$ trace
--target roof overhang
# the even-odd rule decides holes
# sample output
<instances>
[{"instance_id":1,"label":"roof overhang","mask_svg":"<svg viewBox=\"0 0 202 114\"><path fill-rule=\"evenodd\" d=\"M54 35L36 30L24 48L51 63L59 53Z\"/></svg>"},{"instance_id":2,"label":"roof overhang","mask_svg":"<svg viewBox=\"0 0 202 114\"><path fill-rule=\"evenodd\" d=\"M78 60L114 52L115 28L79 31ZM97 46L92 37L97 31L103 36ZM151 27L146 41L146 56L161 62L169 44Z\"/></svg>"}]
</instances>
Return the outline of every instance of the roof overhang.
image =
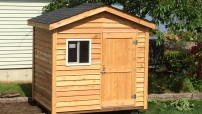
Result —
<instances>
[{"instance_id":1,"label":"roof overhang","mask_svg":"<svg viewBox=\"0 0 202 114\"><path fill-rule=\"evenodd\" d=\"M62 26L67 25L76 21L81 20L88 17L95 15L102 12L106 12L105 11L113 14L126 19L139 24L147 27L152 29L156 29L156 25L153 23L149 21L142 19L138 18L140 17L133 16L112 7L105 5L100 7L84 12L79 14L62 20L51 24L47 24L35 22L29 20L28 23L28 25L35 27L41 28L49 30L52 30L58 28Z\"/></svg>"}]
</instances>

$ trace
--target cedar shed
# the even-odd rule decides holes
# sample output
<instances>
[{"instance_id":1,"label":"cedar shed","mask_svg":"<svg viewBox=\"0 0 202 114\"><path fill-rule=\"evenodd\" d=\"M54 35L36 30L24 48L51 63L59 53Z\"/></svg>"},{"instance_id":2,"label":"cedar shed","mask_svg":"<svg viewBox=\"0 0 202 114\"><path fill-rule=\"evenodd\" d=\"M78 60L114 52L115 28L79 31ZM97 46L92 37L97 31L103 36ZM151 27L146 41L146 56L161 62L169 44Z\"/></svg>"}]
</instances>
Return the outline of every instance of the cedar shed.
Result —
<instances>
[{"instance_id":1,"label":"cedar shed","mask_svg":"<svg viewBox=\"0 0 202 114\"><path fill-rule=\"evenodd\" d=\"M33 26L33 87L32 98L47 109L53 114L58 113L82 113L101 112L121 110L147 109L148 89L148 68L149 28L155 29L155 24L126 13L120 10L104 4L85 3L75 7L71 8L64 7L32 18L28 20L28 25Z\"/></svg>"}]
</instances>

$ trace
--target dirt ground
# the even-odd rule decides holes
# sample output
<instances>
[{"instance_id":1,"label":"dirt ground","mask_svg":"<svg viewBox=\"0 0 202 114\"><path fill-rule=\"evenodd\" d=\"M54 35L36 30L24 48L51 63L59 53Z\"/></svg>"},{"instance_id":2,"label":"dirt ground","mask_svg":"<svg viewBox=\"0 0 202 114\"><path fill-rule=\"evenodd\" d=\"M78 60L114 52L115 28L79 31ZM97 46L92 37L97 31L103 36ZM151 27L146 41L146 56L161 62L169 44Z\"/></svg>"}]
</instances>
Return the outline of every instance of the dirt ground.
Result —
<instances>
[{"instance_id":1,"label":"dirt ground","mask_svg":"<svg viewBox=\"0 0 202 114\"><path fill-rule=\"evenodd\" d=\"M14 103L0 103L0 114L41 114L39 113L47 114L47 111L44 109L39 105L37 106L38 105L34 102L18 102ZM96 114L131 114L127 111L122 111L120 112L116 112L100 113L93 113Z\"/></svg>"}]
</instances>

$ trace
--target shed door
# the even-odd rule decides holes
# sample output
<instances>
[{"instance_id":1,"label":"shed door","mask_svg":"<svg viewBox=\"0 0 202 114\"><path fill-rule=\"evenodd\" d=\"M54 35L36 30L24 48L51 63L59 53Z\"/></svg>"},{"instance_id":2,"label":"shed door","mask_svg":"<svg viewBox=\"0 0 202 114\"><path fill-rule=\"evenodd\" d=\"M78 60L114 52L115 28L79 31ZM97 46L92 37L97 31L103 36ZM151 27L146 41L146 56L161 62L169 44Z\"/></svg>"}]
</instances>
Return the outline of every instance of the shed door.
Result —
<instances>
[{"instance_id":1,"label":"shed door","mask_svg":"<svg viewBox=\"0 0 202 114\"><path fill-rule=\"evenodd\" d=\"M102 107L121 106L133 106L135 105L135 101L131 96L135 94L135 80L134 82L135 74L134 75L135 67L135 60L134 62L135 54L135 44L133 44L133 40L135 39L136 35L135 33L103 33L103 43L102 48L103 46L102 55L102 66L104 68L100 70L104 71L101 76L101 79L102 83L101 84L101 95L102 95L101 99L102 103Z\"/></svg>"}]
</instances>

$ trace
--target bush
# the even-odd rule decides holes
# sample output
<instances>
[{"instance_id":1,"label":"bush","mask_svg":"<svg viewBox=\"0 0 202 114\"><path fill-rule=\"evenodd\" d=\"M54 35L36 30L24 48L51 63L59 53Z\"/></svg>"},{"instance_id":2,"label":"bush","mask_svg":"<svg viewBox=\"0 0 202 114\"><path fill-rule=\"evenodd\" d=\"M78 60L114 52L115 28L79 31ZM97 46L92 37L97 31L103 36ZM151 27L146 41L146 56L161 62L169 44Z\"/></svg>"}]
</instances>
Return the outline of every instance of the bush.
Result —
<instances>
[{"instance_id":1,"label":"bush","mask_svg":"<svg viewBox=\"0 0 202 114\"><path fill-rule=\"evenodd\" d=\"M164 53L164 62L167 69L171 71L178 72L183 72L183 70L188 70L189 65L192 64L193 64L194 61L194 57L192 56L187 56L185 52L174 50L166 50Z\"/></svg>"},{"instance_id":2,"label":"bush","mask_svg":"<svg viewBox=\"0 0 202 114\"><path fill-rule=\"evenodd\" d=\"M196 45L198 46L193 46L189 52L187 53L188 57L193 57L194 59L193 64L191 64L189 65L189 69L188 74L189 74L194 87L196 89L200 91L202 91L202 42L201 42Z\"/></svg>"},{"instance_id":3,"label":"bush","mask_svg":"<svg viewBox=\"0 0 202 114\"><path fill-rule=\"evenodd\" d=\"M152 72L151 74L150 72L149 79L149 93L160 93L173 92L177 93L182 92L194 92L196 91L191 80L190 80L189 76L188 76L185 74L167 74L164 72L159 73L161 72Z\"/></svg>"}]
</instances>

